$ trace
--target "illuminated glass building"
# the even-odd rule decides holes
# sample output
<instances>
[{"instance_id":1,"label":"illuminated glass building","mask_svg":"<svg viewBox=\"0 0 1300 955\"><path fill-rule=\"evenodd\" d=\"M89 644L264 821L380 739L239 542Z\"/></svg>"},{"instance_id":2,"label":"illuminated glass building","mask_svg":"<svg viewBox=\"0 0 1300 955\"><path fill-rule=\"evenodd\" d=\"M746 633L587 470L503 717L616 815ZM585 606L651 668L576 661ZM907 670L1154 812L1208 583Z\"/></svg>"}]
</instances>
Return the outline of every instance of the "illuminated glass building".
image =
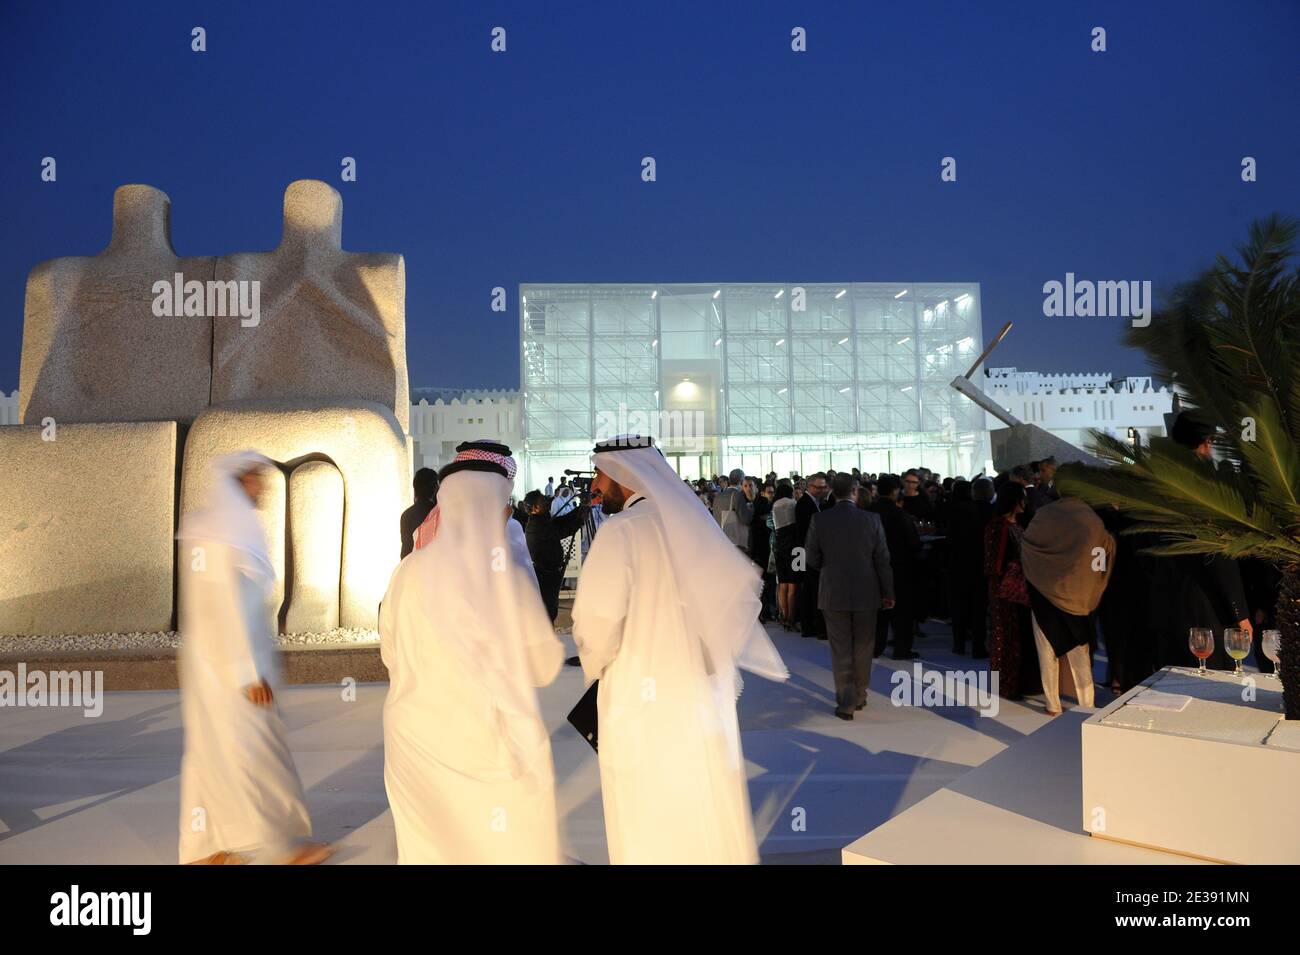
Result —
<instances>
[{"instance_id":1,"label":"illuminated glass building","mask_svg":"<svg viewBox=\"0 0 1300 955\"><path fill-rule=\"evenodd\" d=\"M978 473L988 456L984 412L948 385L965 372L982 350L978 284L789 284L538 284L520 286L524 488L544 486L548 476L589 468L593 441L627 431L651 430L682 477L695 478L742 467L748 474L806 474L829 468L881 472L923 465L946 475Z\"/></svg>"}]
</instances>

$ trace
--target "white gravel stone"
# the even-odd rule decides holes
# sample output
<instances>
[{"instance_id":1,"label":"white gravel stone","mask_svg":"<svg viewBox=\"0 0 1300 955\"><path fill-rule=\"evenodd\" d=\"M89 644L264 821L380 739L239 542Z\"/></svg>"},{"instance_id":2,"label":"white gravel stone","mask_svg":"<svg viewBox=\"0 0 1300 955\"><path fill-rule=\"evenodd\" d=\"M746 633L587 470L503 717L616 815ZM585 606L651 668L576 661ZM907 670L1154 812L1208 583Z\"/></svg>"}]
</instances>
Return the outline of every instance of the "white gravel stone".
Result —
<instances>
[{"instance_id":1,"label":"white gravel stone","mask_svg":"<svg viewBox=\"0 0 1300 955\"><path fill-rule=\"evenodd\" d=\"M61 652L162 650L178 648L180 635L172 630L155 632L76 634L50 635L46 636L0 635L0 654L21 653L32 656L46 653ZM280 635L276 641L281 649L293 649L308 646L349 645L378 645L378 631L362 628L338 628L329 631Z\"/></svg>"}]
</instances>

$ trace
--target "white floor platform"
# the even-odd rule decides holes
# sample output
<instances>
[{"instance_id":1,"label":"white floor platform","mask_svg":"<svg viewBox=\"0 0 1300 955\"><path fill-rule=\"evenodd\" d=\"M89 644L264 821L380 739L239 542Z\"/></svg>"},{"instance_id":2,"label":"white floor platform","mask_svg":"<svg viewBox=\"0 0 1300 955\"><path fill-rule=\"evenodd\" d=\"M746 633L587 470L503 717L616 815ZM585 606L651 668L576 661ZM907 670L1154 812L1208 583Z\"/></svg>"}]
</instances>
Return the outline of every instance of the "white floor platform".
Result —
<instances>
[{"instance_id":1,"label":"white floor platform","mask_svg":"<svg viewBox=\"0 0 1300 955\"><path fill-rule=\"evenodd\" d=\"M983 717L967 708L917 709L890 706L891 672L911 665L878 659L868 708L851 723L834 718L827 644L772 630L793 675L783 686L750 677L740 707L744 750L749 764L751 798L764 862L840 862L842 848L870 831L877 857L894 862L899 852L887 846L919 818L905 811L918 804L963 805L963 811L930 813L940 837L914 830L934 861L997 861L993 853L979 849L998 814L1035 823L1027 830L1044 839L1038 857L1052 861L1076 861L1058 854L1074 835L1062 827L1079 819L1077 769L1070 786L1051 778L1064 803L1046 820L1017 809L1015 800L983 797L970 784L944 789L1047 723L1040 704L1003 704L997 717ZM92 720L70 709L0 709L0 863L173 863L176 858L179 762L182 738L176 691L110 693L102 716ZM340 863L395 862L393 831L383 787L381 714L385 684L362 684L353 703L343 702L338 688L323 685L285 688L281 700L317 835L340 843ZM564 851L574 860L592 864L607 862L595 755L564 720L583 690L580 670L566 667L555 684L541 691L544 716L551 727ZM950 655L946 631L927 623L928 636L917 644L926 668L972 668L971 659ZM1067 712L1051 729L1054 734L1072 726L1077 764L1077 720ZM1104 862L1137 858L1109 847Z\"/></svg>"},{"instance_id":2,"label":"white floor platform","mask_svg":"<svg viewBox=\"0 0 1300 955\"><path fill-rule=\"evenodd\" d=\"M1036 732L847 846L843 853L844 864L1196 864L1195 859L1094 838L1082 831L1081 727L1089 711L1067 711Z\"/></svg>"}]
</instances>

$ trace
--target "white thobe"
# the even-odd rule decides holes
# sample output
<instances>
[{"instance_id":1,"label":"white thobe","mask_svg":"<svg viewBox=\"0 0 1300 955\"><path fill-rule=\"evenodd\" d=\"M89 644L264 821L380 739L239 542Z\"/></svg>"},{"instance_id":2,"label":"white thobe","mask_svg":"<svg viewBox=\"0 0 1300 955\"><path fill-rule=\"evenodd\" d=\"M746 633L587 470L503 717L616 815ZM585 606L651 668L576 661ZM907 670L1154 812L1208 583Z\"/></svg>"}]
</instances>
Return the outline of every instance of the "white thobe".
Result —
<instances>
[{"instance_id":1,"label":"white thobe","mask_svg":"<svg viewBox=\"0 0 1300 955\"><path fill-rule=\"evenodd\" d=\"M737 722L733 671L710 675L703 645L688 632L654 503L646 498L633 498L621 513L606 518L596 536L580 576L574 610L574 635L587 678L601 680L597 696L600 775L610 862L617 864L754 863L758 857Z\"/></svg>"},{"instance_id":2,"label":"white thobe","mask_svg":"<svg viewBox=\"0 0 1300 955\"><path fill-rule=\"evenodd\" d=\"M238 553L226 543L188 541L182 549L179 668L185 743L181 769L180 862L200 860L218 851L258 851L263 858L277 856L311 833L310 819L278 706L260 707L246 699L244 688L265 679L279 693L272 628L264 610L273 580L255 580L236 567ZM194 546L202 546L200 570L192 563Z\"/></svg>"},{"instance_id":3,"label":"white thobe","mask_svg":"<svg viewBox=\"0 0 1300 955\"><path fill-rule=\"evenodd\" d=\"M381 655L391 679L384 709L385 785L396 829L399 864L553 864L560 861L552 763L548 734L538 712L508 714L495 705L480 666L466 656L456 635L458 629L491 626L496 607L478 606L447 576L455 571L450 564L437 571L432 552L436 542L406 558L394 575L380 610ZM520 653L501 678L516 680L518 695L535 700L535 686L549 684L563 663L564 648L548 625L528 639L522 634L500 633L504 651ZM525 752L508 744L505 735L530 742ZM533 581L536 617L546 621ZM514 564L521 561L512 539L510 546Z\"/></svg>"}]
</instances>

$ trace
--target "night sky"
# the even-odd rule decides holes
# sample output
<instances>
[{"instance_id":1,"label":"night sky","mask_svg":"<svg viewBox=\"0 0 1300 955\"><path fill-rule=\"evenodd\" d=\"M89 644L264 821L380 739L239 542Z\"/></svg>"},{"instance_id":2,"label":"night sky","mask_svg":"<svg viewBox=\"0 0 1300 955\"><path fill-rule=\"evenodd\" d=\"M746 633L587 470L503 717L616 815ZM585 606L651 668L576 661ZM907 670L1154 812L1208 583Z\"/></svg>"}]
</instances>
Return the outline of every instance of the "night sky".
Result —
<instances>
[{"instance_id":1,"label":"night sky","mask_svg":"<svg viewBox=\"0 0 1300 955\"><path fill-rule=\"evenodd\" d=\"M25 276L41 259L97 253L108 241L113 189L123 183L150 183L171 196L174 246L182 256L272 249L280 238L282 190L294 178L323 178L343 194L345 249L404 253L407 267L407 352L412 386L518 386L518 282L979 281L986 341L1008 319L1017 325L991 362L1042 371L1144 372L1143 356L1119 345L1120 319L1043 317L1043 283L1071 272L1092 280L1151 279L1159 292L1242 242L1249 221L1270 212L1300 215L1300 1L1190 2L775 2L281 3L0 2L0 168L5 196L0 226L0 389L17 388ZM1257 158L1258 182L1241 182L1241 157ZM508 312L490 310L492 287L509 290ZM806 27L808 52L791 52L791 28ZM356 157L357 182L339 181L342 157ZM942 157L957 158L957 182L940 182ZM656 158L658 182L641 182L641 157ZM42 157L56 157L58 182L41 182ZM207 29L207 53L190 51L192 27ZM493 26L507 29L506 53L489 50ZM1093 27L1105 27L1107 52L1091 51Z\"/></svg>"}]
</instances>

